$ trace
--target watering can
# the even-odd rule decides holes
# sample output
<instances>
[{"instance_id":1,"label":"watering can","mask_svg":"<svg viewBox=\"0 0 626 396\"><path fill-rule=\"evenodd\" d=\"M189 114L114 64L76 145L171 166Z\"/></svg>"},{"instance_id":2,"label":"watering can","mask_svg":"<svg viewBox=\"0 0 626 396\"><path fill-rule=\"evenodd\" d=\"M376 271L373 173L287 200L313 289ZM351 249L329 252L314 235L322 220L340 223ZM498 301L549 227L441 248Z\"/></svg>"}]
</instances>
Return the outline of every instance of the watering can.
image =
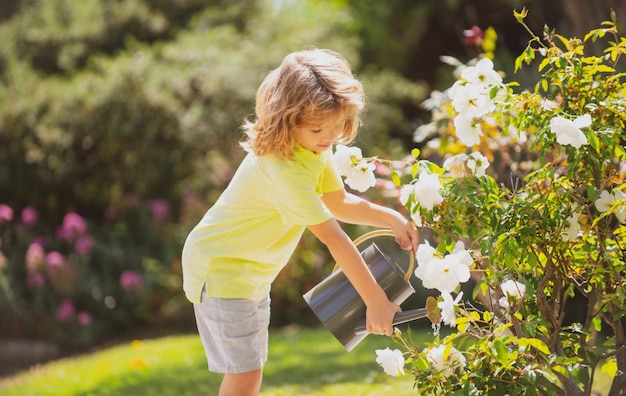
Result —
<instances>
[{"instance_id":1,"label":"watering can","mask_svg":"<svg viewBox=\"0 0 626 396\"><path fill-rule=\"evenodd\" d=\"M343 272L336 265L331 275L303 295L304 299L322 323L349 352L367 336L365 319L366 315L366 309L365 304ZM410 262L406 272L382 252L375 243L371 243L368 247L361 251L361 255L375 279L385 292L389 300L399 305L415 292L409 281L414 269L415 261L414 255L410 253ZM395 314L393 324L395 325L426 317L428 312L425 308L421 308ZM376 230L360 236L353 242L357 246L369 239L380 236L395 236L390 230Z\"/></svg>"}]
</instances>

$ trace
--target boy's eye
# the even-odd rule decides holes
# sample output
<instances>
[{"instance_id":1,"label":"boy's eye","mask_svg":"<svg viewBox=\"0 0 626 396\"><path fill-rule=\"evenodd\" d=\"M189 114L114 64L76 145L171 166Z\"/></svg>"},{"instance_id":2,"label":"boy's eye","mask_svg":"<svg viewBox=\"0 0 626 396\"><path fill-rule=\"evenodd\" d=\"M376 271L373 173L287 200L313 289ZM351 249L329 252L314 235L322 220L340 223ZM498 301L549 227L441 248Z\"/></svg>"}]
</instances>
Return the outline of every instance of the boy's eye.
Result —
<instances>
[{"instance_id":1,"label":"boy's eye","mask_svg":"<svg viewBox=\"0 0 626 396\"><path fill-rule=\"evenodd\" d=\"M316 134L321 132L323 130L319 129L311 129L311 132Z\"/></svg>"}]
</instances>

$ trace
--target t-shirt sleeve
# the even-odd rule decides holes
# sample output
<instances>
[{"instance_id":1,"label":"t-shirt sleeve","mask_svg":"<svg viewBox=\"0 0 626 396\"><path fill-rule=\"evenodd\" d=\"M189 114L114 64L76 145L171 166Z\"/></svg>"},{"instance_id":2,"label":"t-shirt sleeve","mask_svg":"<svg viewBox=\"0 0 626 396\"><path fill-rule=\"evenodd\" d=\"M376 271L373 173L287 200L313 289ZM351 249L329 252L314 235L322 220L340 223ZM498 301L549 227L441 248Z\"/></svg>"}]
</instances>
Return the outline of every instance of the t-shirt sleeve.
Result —
<instances>
[{"instance_id":1,"label":"t-shirt sleeve","mask_svg":"<svg viewBox=\"0 0 626 396\"><path fill-rule=\"evenodd\" d=\"M322 176L322 181L321 188L323 193L336 191L344 188L344 185L339 174L334 165L332 160L332 156L330 150L325 153L324 162L324 166Z\"/></svg>"},{"instance_id":2,"label":"t-shirt sleeve","mask_svg":"<svg viewBox=\"0 0 626 396\"><path fill-rule=\"evenodd\" d=\"M274 180L271 191L273 201L285 224L302 225L312 225L319 224L328 220L333 217L331 213L326 207L321 200L321 194L316 190L316 186L310 175L305 172L285 172Z\"/></svg>"}]
</instances>

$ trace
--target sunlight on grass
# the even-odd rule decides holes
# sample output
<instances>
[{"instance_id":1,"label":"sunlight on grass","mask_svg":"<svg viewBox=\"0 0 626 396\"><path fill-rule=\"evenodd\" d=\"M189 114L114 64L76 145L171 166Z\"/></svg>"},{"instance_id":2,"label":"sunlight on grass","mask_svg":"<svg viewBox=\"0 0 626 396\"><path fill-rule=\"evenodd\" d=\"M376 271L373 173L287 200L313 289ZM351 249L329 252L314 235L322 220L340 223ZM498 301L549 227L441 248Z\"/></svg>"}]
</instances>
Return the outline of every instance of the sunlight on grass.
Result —
<instances>
[{"instance_id":1,"label":"sunlight on grass","mask_svg":"<svg viewBox=\"0 0 626 396\"><path fill-rule=\"evenodd\" d=\"M169 336L153 340L135 341L86 355L57 361L17 375L0 382L0 393L4 396L88 396L157 395L161 396L216 395L222 376L207 371L204 354L198 335ZM351 395L358 396L415 395L411 375L394 378L386 375L375 361L375 349L397 347L389 338L380 336L369 336L350 353L346 352L330 333L323 329L293 329L273 330L270 334L270 358L265 370L262 396L286 396L301 395L320 396ZM432 339L432 333L413 334L417 343ZM609 384L610 378L601 373L600 383Z\"/></svg>"}]
</instances>

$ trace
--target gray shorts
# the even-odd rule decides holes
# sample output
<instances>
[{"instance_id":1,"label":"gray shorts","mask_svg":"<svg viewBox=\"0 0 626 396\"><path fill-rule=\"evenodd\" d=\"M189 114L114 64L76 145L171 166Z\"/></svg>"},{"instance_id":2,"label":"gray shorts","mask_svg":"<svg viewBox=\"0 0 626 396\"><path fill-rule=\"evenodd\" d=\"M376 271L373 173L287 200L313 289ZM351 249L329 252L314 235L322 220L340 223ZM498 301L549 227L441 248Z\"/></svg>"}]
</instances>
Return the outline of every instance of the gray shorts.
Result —
<instances>
[{"instance_id":1,"label":"gray shorts","mask_svg":"<svg viewBox=\"0 0 626 396\"><path fill-rule=\"evenodd\" d=\"M194 304L194 311L199 332L208 362L208 370L219 373L242 373L262 368L267 360L268 352L268 331L270 315L270 300L269 296L259 301L244 299L230 299L207 297L203 292L202 301L198 304Z\"/></svg>"}]
</instances>

